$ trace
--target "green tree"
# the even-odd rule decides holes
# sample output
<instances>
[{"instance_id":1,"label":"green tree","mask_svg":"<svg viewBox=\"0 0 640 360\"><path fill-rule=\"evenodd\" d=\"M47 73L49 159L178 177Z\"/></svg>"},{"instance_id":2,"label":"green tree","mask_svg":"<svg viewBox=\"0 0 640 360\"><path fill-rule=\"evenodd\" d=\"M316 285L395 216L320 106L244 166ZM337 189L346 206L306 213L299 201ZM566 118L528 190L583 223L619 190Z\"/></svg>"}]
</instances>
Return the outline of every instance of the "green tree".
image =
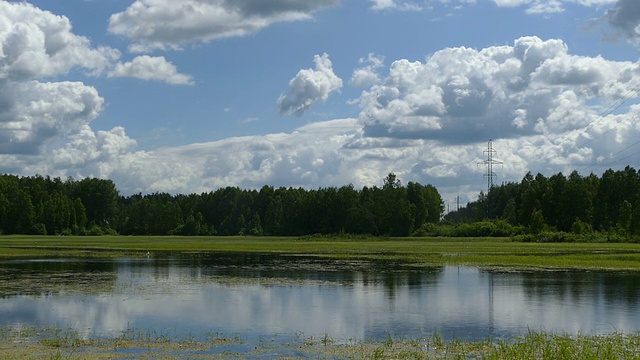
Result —
<instances>
[{"instance_id":1,"label":"green tree","mask_svg":"<svg viewBox=\"0 0 640 360\"><path fill-rule=\"evenodd\" d=\"M117 209L118 193L114 183L110 180L99 179L95 178L86 178L78 182L74 194L76 198L80 198L85 208L88 222L92 222L101 227L108 226L114 221Z\"/></svg>"},{"instance_id":2,"label":"green tree","mask_svg":"<svg viewBox=\"0 0 640 360\"><path fill-rule=\"evenodd\" d=\"M534 210L531 216L530 225L530 229L531 233L536 234L537 234L541 233L545 226L545 220L542 211L538 209Z\"/></svg>"},{"instance_id":3,"label":"green tree","mask_svg":"<svg viewBox=\"0 0 640 360\"><path fill-rule=\"evenodd\" d=\"M517 211L516 202L514 198L510 198L508 201L502 214L502 219L506 221L511 225L516 225L517 223Z\"/></svg>"},{"instance_id":4,"label":"green tree","mask_svg":"<svg viewBox=\"0 0 640 360\"><path fill-rule=\"evenodd\" d=\"M394 173L390 173L384 178L383 183L383 189L397 189L401 187L402 186L401 182Z\"/></svg>"},{"instance_id":5,"label":"green tree","mask_svg":"<svg viewBox=\"0 0 640 360\"><path fill-rule=\"evenodd\" d=\"M633 204L632 216L629 230L631 235L634 236L639 236L640 234L640 200L638 200Z\"/></svg>"},{"instance_id":6,"label":"green tree","mask_svg":"<svg viewBox=\"0 0 640 360\"><path fill-rule=\"evenodd\" d=\"M624 200L620 206L619 215L619 220L616 227L620 234L626 236L630 235L631 226L632 222L633 210L631 203L626 200Z\"/></svg>"},{"instance_id":7,"label":"green tree","mask_svg":"<svg viewBox=\"0 0 640 360\"><path fill-rule=\"evenodd\" d=\"M34 223L35 215L35 209L32 203L30 195L24 189L19 189L11 201L12 205L9 211L9 221L12 225L9 229L8 233L23 234L29 234Z\"/></svg>"},{"instance_id":8,"label":"green tree","mask_svg":"<svg viewBox=\"0 0 640 360\"><path fill-rule=\"evenodd\" d=\"M258 236L263 235L263 232L262 225L260 217L258 213L257 212L254 216L254 217L249 226L249 234L254 236Z\"/></svg>"},{"instance_id":9,"label":"green tree","mask_svg":"<svg viewBox=\"0 0 640 360\"><path fill-rule=\"evenodd\" d=\"M274 196L271 200L267 208L265 215L265 230L268 235L282 235L283 211L283 206L282 201L279 196Z\"/></svg>"},{"instance_id":10,"label":"green tree","mask_svg":"<svg viewBox=\"0 0 640 360\"><path fill-rule=\"evenodd\" d=\"M88 223L86 214L86 210L82 201L77 197L73 202L73 207L75 215L75 224L76 234L81 232L86 229L87 223Z\"/></svg>"}]
</instances>

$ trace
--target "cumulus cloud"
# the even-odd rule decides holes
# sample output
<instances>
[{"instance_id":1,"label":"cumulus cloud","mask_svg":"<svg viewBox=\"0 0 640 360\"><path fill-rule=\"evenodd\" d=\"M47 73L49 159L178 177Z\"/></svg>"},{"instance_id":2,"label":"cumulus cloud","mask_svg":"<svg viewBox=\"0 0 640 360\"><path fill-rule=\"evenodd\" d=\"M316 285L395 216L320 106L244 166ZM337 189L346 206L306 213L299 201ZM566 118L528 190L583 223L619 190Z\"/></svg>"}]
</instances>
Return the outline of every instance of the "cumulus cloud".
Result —
<instances>
[{"instance_id":1,"label":"cumulus cloud","mask_svg":"<svg viewBox=\"0 0 640 360\"><path fill-rule=\"evenodd\" d=\"M417 139L373 138L365 135L359 119L339 119L303 125L292 132L230 138L212 142L135 152L135 142L120 128L95 133L86 126L71 138L65 147L38 157L0 156L0 170L19 168L19 173L31 174L44 171L54 176L95 176L113 179L123 194L159 192L179 193L204 192L227 186L237 186L249 189L268 185L312 188L352 184L356 187L382 185L382 179L390 172L395 172L403 182L415 181L436 186L446 198L452 198L468 187L471 198L482 188L484 169L476 164L483 160L486 140L465 144L443 144L437 141ZM567 173L573 170L600 171L600 166L616 166L610 156L636 142L640 132L636 119L640 114L640 106L632 106L627 113L606 116L587 130L575 130L554 134L532 134L515 138L494 140L495 157L505 164L493 170L498 174L497 181L519 181L528 170L550 174L562 171ZM585 140L599 138L585 146ZM629 163L640 160L637 154Z\"/></svg>"},{"instance_id":2,"label":"cumulus cloud","mask_svg":"<svg viewBox=\"0 0 640 360\"><path fill-rule=\"evenodd\" d=\"M370 87L380 82L380 77L377 70L384 66L384 57L373 53L370 53L367 58L361 58L359 62L363 67L355 69L352 75L350 82L352 86L365 88Z\"/></svg>"},{"instance_id":3,"label":"cumulus cloud","mask_svg":"<svg viewBox=\"0 0 640 360\"><path fill-rule=\"evenodd\" d=\"M237 186L248 189L269 185L314 188L352 184L356 187L382 185L382 179L390 172L395 172L403 182L415 181L436 186L446 200L462 194L462 202L472 200L483 187L483 168L476 165L483 160L486 140L464 144L443 144L437 141L417 139L377 138L365 136L360 119L339 119L303 125L292 132L230 138L212 142L135 152L135 143L120 127L95 133L87 126L72 136L64 147L38 156L0 155L0 170L21 174L45 173L54 176L72 176L78 178L93 176L113 179L122 194L161 192L178 193L205 192L226 186ZM616 166L610 156L636 142L640 134L640 126L636 120L640 114L640 106L632 106L627 112L604 117L586 130L581 129L554 134L534 134L494 141L495 157L505 164L495 170L498 181L519 181L527 171L549 174L583 169L587 172L604 170L598 166ZM640 154L624 162L637 163ZM585 141L598 138L585 146Z\"/></svg>"},{"instance_id":4,"label":"cumulus cloud","mask_svg":"<svg viewBox=\"0 0 640 360\"><path fill-rule=\"evenodd\" d=\"M259 188L266 184L281 186L312 186L316 184L337 184L359 177L348 168L350 161L345 162L351 155L341 153L340 146L361 132L356 119L342 119L304 126L289 134L272 134L224 139L219 141L146 151L132 151L135 145L121 130L93 135L88 131L86 135L57 152L50 161L53 167L64 169L72 165L84 176L91 171L94 175L113 179L122 193L155 192L185 193L207 191L230 185L246 188Z\"/></svg>"},{"instance_id":5,"label":"cumulus cloud","mask_svg":"<svg viewBox=\"0 0 640 360\"><path fill-rule=\"evenodd\" d=\"M29 80L35 78L48 77L66 73L75 68L83 68L92 75L97 75L103 72L120 54L117 50L106 47L92 48L90 42L87 38L73 34L71 24L68 18L50 13L27 3L15 3L3 1L0 4L0 62L0 80Z\"/></svg>"},{"instance_id":6,"label":"cumulus cloud","mask_svg":"<svg viewBox=\"0 0 640 360\"><path fill-rule=\"evenodd\" d=\"M359 101L362 111L359 117L368 136L400 138L433 139L446 143L471 143L490 138L513 138L519 136L565 132L583 127L596 119L603 105L622 97L637 86L639 72L637 63L609 61L599 57L594 58L571 55L565 43L554 39L544 41L536 37L524 37L516 40L512 46L499 46L478 50L461 47L444 49L435 53L424 63L399 60L392 64L387 79L363 93Z\"/></svg>"},{"instance_id":7,"label":"cumulus cloud","mask_svg":"<svg viewBox=\"0 0 640 360\"><path fill-rule=\"evenodd\" d=\"M95 89L78 82L43 83L37 81L9 82L0 83L0 103L3 109L0 113L0 154L34 154L45 151L53 146L67 134L73 133L97 117L102 108L103 100Z\"/></svg>"},{"instance_id":8,"label":"cumulus cloud","mask_svg":"<svg viewBox=\"0 0 640 360\"><path fill-rule=\"evenodd\" d=\"M314 12L320 9L337 5L340 0L321 0L315 1L293 0L274 0L270 1L256 0L237 1L227 0L137 0L124 11L111 16L109 23L109 32L129 38L134 42L129 50L133 52L146 52L158 49L179 49L186 44L198 41L208 42L217 39L249 35L275 23L309 19Z\"/></svg>"},{"instance_id":9,"label":"cumulus cloud","mask_svg":"<svg viewBox=\"0 0 640 360\"><path fill-rule=\"evenodd\" d=\"M633 43L638 46L640 46L640 2L633 0L618 0L614 7L607 11L605 18L613 28L619 31Z\"/></svg>"},{"instance_id":10,"label":"cumulus cloud","mask_svg":"<svg viewBox=\"0 0 640 360\"><path fill-rule=\"evenodd\" d=\"M21 175L45 174L64 178L70 176L77 178L92 177L108 178L118 172L121 167L130 165L129 160L134 156L140 159L144 159L144 152L133 152L136 145L136 141L128 137L122 127L116 127L108 131L102 131L94 132L89 125L82 125L71 134L66 137L63 146L54 148L33 155L0 153L1 171ZM134 179L128 180L135 183Z\"/></svg>"},{"instance_id":11,"label":"cumulus cloud","mask_svg":"<svg viewBox=\"0 0 640 360\"><path fill-rule=\"evenodd\" d=\"M122 63L118 63L113 70L109 73L109 77L130 77L145 80L152 80L164 82L175 85L193 85L194 83L192 76L178 73L176 66L169 62L163 57L154 57L143 55L135 58L130 62Z\"/></svg>"},{"instance_id":12,"label":"cumulus cloud","mask_svg":"<svg viewBox=\"0 0 640 360\"><path fill-rule=\"evenodd\" d=\"M79 82L42 82L42 79L66 74L74 69L82 69L92 76L102 74L120 55L119 51L105 47L92 48L89 39L73 34L69 19L39 9L27 3L0 2L0 154L33 155L50 151L68 136L76 133L97 117L102 109L104 101L99 95L96 89Z\"/></svg>"},{"instance_id":13,"label":"cumulus cloud","mask_svg":"<svg viewBox=\"0 0 640 360\"><path fill-rule=\"evenodd\" d=\"M314 56L315 69L306 69L300 70L296 76L289 83L289 92L280 96L277 103L280 114L287 114L299 117L303 115L311 106L320 101L326 101L332 92L338 91L343 85L342 79L335 75L328 55L325 52L322 56L318 55Z\"/></svg>"},{"instance_id":14,"label":"cumulus cloud","mask_svg":"<svg viewBox=\"0 0 640 360\"><path fill-rule=\"evenodd\" d=\"M87 125L83 125L78 131L67 138L67 143L63 147L53 150L49 156L53 159L50 163L53 167L51 170L55 171L73 169L79 169L86 175L103 176L112 172L117 164L120 156L128 156L137 144L136 141L128 137L123 127L116 127L109 131L99 131L96 133Z\"/></svg>"}]
</instances>

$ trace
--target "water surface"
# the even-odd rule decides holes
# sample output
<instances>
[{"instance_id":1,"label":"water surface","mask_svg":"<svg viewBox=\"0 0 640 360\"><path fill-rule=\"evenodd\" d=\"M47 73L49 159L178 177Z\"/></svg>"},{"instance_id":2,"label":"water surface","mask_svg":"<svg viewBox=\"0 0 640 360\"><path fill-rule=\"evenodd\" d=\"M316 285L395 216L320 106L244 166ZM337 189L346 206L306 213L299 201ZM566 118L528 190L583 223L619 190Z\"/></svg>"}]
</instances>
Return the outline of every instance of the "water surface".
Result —
<instances>
[{"instance_id":1,"label":"water surface","mask_svg":"<svg viewBox=\"0 0 640 360\"><path fill-rule=\"evenodd\" d=\"M384 339L388 336L414 338L429 336L436 330L445 337L469 340L517 336L531 330L590 334L609 333L616 331L633 332L640 328L639 300L640 276L634 272L574 271L536 271L514 272L487 271L469 267L446 267L414 269L393 263L341 262L304 257L246 254L189 254L116 259L48 259L0 260L0 326L30 325L72 328L87 336L114 336L131 329L179 337L188 335L213 333L251 337L303 334L314 337L326 334L339 339Z\"/></svg>"}]
</instances>

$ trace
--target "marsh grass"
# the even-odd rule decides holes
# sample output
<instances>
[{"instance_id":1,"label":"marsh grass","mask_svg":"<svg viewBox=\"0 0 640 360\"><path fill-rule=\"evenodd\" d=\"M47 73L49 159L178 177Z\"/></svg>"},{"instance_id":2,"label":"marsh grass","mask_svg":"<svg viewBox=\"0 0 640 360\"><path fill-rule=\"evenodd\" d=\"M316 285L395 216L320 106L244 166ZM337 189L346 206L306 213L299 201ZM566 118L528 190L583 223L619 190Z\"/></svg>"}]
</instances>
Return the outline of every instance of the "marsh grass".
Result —
<instances>
[{"instance_id":1,"label":"marsh grass","mask_svg":"<svg viewBox=\"0 0 640 360\"><path fill-rule=\"evenodd\" d=\"M512 242L507 238L365 238L339 238L249 237L141 237L107 236L96 237L24 236L2 236L0 240L0 257L8 258L41 257L145 257L148 251L154 257L170 252L238 252L269 253L295 256L300 255L320 257L345 261L378 261L395 262L414 267L456 265L467 265L488 268L501 267L515 269L567 269L572 268L597 269L640 270L640 247L636 244L614 243L528 243Z\"/></svg>"},{"instance_id":2,"label":"marsh grass","mask_svg":"<svg viewBox=\"0 0 640 360\"><path fill-rule=\"evenodd\" d=\"M436 332L432 336L420 339L410 339L396 338L390 335L380 341L362 340L335 340L328 334L318 337L308 337L298 332L294 337L262 336L255 341L248 341L239 336L227 336L217 333L179 337L170 331L158 333L130 329L116 336L87 339L74 330L29 327L20 329L0 328L0 359L73 359L190 358L206 358L231 359L247 357L258 358L316 358L320 359L337 358L362 359L512 359L637 359L640 355L640 333L631 334L615 333L603 335L573 335L531 331L515 339L499 339L468 342L457 340L445 340Z\"/></svg>"},{"instance_id":3,"label":"marsh grass","mask_svg":"<svg viewBox=\"0 0 640 360\"><path fill-rule=\"evenodd\" d=\"M640 355L640 337L638 333L634 334L612 333L614 334L592 336L580 334L576 336L534 332L529 332L527 335L511 343L501 343L495 351L487 354L486 359L579 359L592 360L605 359L637 359Z\"/></svg>"}]
</instances>

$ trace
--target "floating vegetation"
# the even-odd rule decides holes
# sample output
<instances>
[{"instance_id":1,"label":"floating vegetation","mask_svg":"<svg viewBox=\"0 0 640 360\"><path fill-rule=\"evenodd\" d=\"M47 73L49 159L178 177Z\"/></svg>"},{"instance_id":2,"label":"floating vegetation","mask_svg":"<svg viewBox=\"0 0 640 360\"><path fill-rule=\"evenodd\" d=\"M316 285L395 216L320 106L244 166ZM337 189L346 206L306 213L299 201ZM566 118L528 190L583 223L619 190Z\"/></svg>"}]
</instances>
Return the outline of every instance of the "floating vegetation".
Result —
<instances>
[{"instance_id":1,"label":"floating vegetation","mask_svg":"<svg viewBox=\"0 0 640 360\"><path fill-rule=\"evenodd\" d=\"M274 358L296 359L301 358L332 359L338 358L361 359L546 359L637 359L640 354L640 333L632 334L615 333L603 335L571 335L532 331L519 338L468 342L455 340L445 340L437 333L423 339L397 339L390 336L380 341L358 340L337 340L326 334L318 337L306 336L300 333L292 337L272 336L249 340L240 336L226 336L218 333L195 335L179 338L168 333L145 332L131 329L112 337L95 338L87 339L74 330L30 327L16 328L0 328L0 357L10 359L33 359L50 358L79 359L186 358L197 359L201 358L230 359L250 357L259 359Z\"/></svg>"},{"instance_id":2,"label":"floating vegetation","mask_svg":"<svg viewBox=\"0 0 640 360\"><path fill-rule=\"evenodd\" d=\"M109 273L87 273L65 272L51 273L44 276L40 273L23 273L17 276L8 272L4 273L0 272L0 283L2 283L2 287L0 287L0 297L12 296L17 294L26 295L59 294L80 294L84 295L91 294L114 294L113 284L115 275Z\"/></svg>"}]
</instances>

